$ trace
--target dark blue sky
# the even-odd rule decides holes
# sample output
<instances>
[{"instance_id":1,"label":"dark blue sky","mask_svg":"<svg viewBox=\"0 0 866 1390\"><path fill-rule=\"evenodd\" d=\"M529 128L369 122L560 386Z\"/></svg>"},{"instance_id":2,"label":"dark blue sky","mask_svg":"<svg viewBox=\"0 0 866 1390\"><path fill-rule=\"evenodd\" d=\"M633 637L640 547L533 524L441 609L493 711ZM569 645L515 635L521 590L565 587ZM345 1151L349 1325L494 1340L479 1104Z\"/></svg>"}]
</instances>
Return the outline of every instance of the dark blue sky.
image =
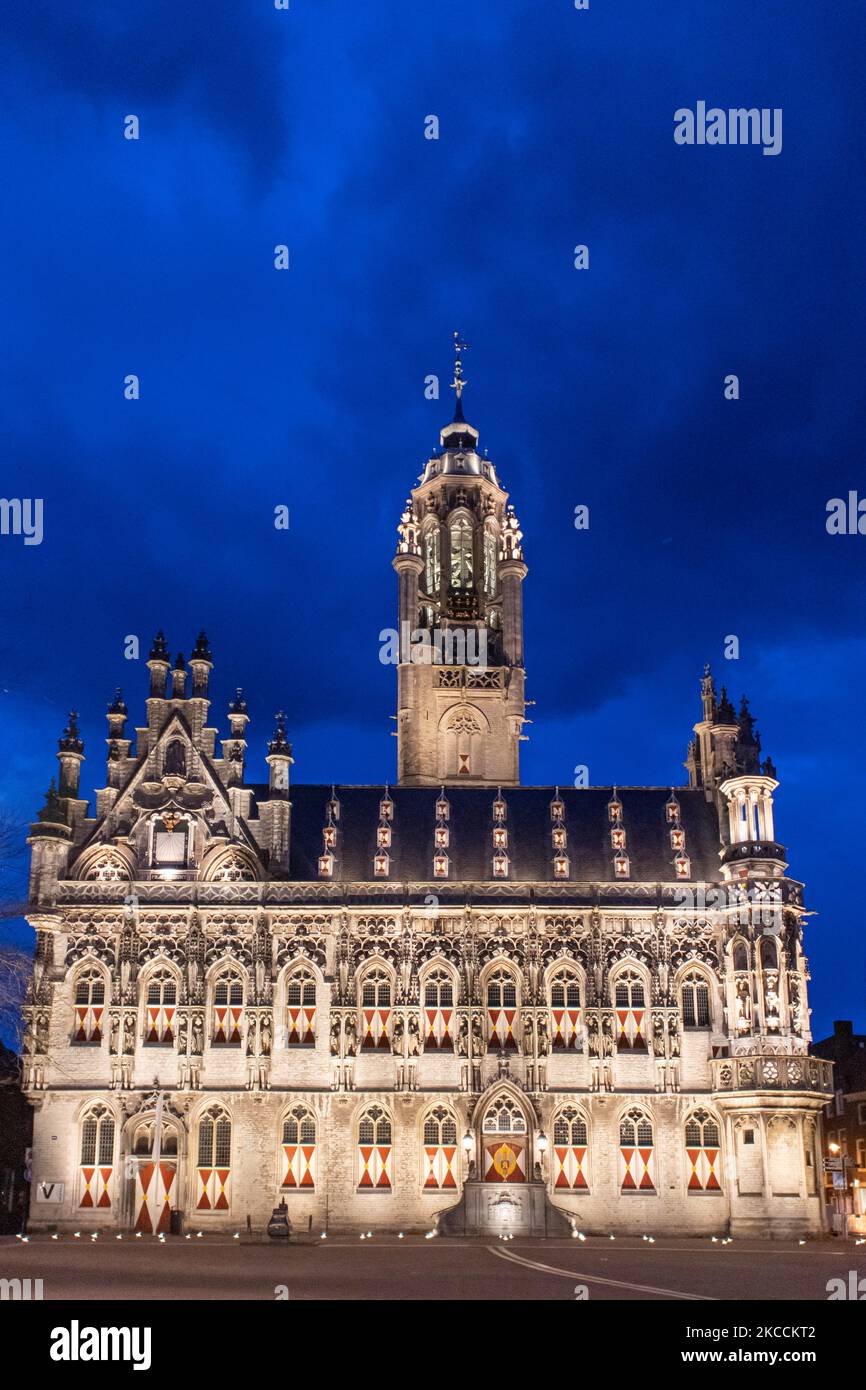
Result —
<instances>
[{"instance_id":1,"label":"dark blue sky","mask_svg":"<svg viewBox=\"0 0 866 1390\"><path fill-rule=\"evenodd\" d=\"M450 413L450 333L458 326L468 340L466 408L513 496L525 534L528 695L537 702L522 765L525 782L568 783L581 762L595 783L678 783L705 659L736 698L746 691L781 778L776 827L817 918L808 935L816 1034L841 1015L864 1021L866 953L857 878L863 857L866 649L865 537L826 535L826 500L866 486L864 469L862 7L800 0L627 0L575 12L571 0L441 0L425 5L368 0L292 0L289 13L258 4L25 5L5 6L2 93L3 496L44 498L44 543L1 536L0 755L7 805L27 819L41 802L67 709L81 710L87 790L104 781L104 706L118 683L141 723L146 669L123 659L123 637L138 633L145 651L157 626L185 653L203 625L215 650L215 715L238 683L248 692L255 778L276 707L286 707L299 780L377 781L394 775L395 672L378 663L378 631L394 621L396 580L390 564L400 506ZM675 145L673 111L697 104L783 108L783 150ZM141 376L141 400L123 400L126 374ZM273 270L275 244L290 246L291 270ZM590 270L572 268L574 244L589 244ZM738 373L742 399L724 401L723 378ZM443 400L424 400L427 374L441 376ZM740 636L740 661L723 660L724 635ZM290 506L290 531L273 529L276 504ZM572 526L577 503L591 507L588 533ZM129 113L142 122L137 143L122 138ZM423 139L427 115L440 117L440 140Z\"/></svg>"}]
</instances>

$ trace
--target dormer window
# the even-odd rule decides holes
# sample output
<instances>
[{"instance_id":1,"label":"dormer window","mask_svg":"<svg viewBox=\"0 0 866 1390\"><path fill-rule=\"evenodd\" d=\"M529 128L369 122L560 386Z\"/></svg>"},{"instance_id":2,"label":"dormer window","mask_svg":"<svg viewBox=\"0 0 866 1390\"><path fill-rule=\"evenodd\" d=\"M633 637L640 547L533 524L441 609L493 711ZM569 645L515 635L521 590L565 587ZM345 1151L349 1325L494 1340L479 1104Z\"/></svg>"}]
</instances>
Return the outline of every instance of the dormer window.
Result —
<instances>
[{"instance_id":1,"label":"dormer window","mask_svg":"<svg viewBox=\"0 0 866 1390\"><path fill-rule=\"evenodd\" d=\"M326 810L329 820L339 821L341 811L340 802L332 789L332 795L327 804Z\"/></svg>"},{"instance_id":2,"label":"dormer window","mask_svg":"<svg viewBox=\"0 0 866 1390\"><path fill-rule=\"evenodd\" d=\"M393 821L394 803L386 791L386 795L380 800L379 815L381 821L389 822Z\"/></svg>"},{"instance_id":3,"label":"dormer window","mask_svg":"<svg viewBox=\"0 0 866 1390\"><path fill-rule=\"evenodd\" d=\"M504 823L507 817L507 806L505 801L499 793L493 803L493 821L500 824Z\"/></svg>"},{"instance_id":4,"label":"dormer window","mask_svg":"<svg viewBox=\"0 0 866 1390\"><path fill-rule=\"evenodd\" d=\"M500 850L506 849L508 845L508 830L503 826L496 826L493 831L493 844L495 849Z\"/></svg>"},{"instance_id":5,"label":"dormer window","mask_svg":"<svg viewBox=\"0 0 866 1390\"><path fill-rule=\"evenodd\" d=\"M324 878L332 878L334 870L334 855L326 851L319 857L318 864L318 869L319 877Z\"/></svg>"},{"instance_id":6,"label":"dormer window","mask_svg":"<svg viewBox=\"0 0 866 1390\"><path fill-rule=\"evenodd\" d=\"M564 821L565 810L564 803L558 793L557 788L557 794L550 804L550 815L551 819L555 824Z\"/></svg>"},{"instance_id":7,"label":"dormer window","mask_svg":"<svg viewBox=\"0 0 866 1390\"><path fill-rule=\"evenodd\" d=\"M614 869L616 877L622 879L628 878L630 870L629 857L621 851L614 856Z\"/></svg>"},{"instance_id":8,"label":"dormer window","mask_svg":"<svg viewBox=\"0 0 866 1390\"><path fill-rule=\"evenodd\" d=\"M608 804L608 811L609 823L613 825L622 824L623 814L622 804L615 795Z\"/></svg>"},{"instance_id":9,"label":"dormer window","mask_svg":"<svg viewBox=\"0 0 866 1390\"><path fill-rule=\"evenodd\" d=\"M611 830L611 841L612 847L616 850L624 850L626 847L626 830L620 826Z\"/></svg>"},{"instance_id":10,"label":"dormer window","mask_svg":"<svg viewBox=\"0 0 866 1390\"><path fill-rule=\"evenodd\" d=\"M378 826L377 833L377 847L380 849L386 849L391 846L392 834L391 828L389 824L385 823Z\"/></svg>"},{"instance_id":11,"label":"dormer window","mask_svg":"<svg viewBox=\"0 0 866 1390\"><path fill-rule=\"evenodd\" d=\"M434 832L434 841L436 849L446 849L449 845L449 828L445 825L437 825Z\"/></svg>"},{"instance_id":12,"label":"dormer window","mask_svg":"<svg viewBox=\"0 0 866 1390\"><path fill-rule=\"evenodd\" d=\"M677 827L672 829L670 833L671 848L677 851L683 851L685 844L685 831L681 828Z\"/></svg>"},{"instance_id":13,"label":"dormer window","mask_svg":"<svg viewBox=\"0 0 866 1390\"><path fill-rule=\"evenodd\" d=\"M444 789L443 792L437 800L435 806L435 816L438 821L448 821L450 818L450 804L444 794Z\"/></svg>"},{"instance_id":14,"label":"dormer window","mask_svg":"<svg viewBox=\"0 0 866 1390\"><path fill-rule=\"evenodd\" d=\"M337 834L336 827L330 823L323 828L323 841L325 850L333 850L336 846L336 840Z\"/></svg>"},{"instance_id":15,"label":"dormer window","mask_svg":"<svg viewBox=\"0 0 866 1390\"><path fill-rule=\"evenodd\" d=\"M555 850L564 850L567 842L567 835L564 826L556 825L552 831L552 845Z\"/></svg>"},{"instance_id":16,"label":"dormer window","mask_svg":"<svg viewBox=\"0 0 866 1390\"><path fill-rule=\"evenodd\" d=\"M447 854L443 852L437 852L433 858L433 863L434 877L439 878L447 878L449 869L449 859Z\"/></svg>"},{"instance_id":17,"label":"dormer window","mask_svg":"<svg viewBox=\"0 0 866 1390\"><path fill-rule=\"evenodd\" d=\"M679 853L675 860L675 875L678 880L690 878L690 860L684 853Z\"/></svg>"},{"instance_id":18,"label":"dormer window","mask_svg":"<svg viewBox=\"0 0 866 1390\"><path fill-rule=\"evenodd\" d=\"M493 876L496 878L503 878L507 877L508 871L508 855L501 851L499 851L493 855Z\"/></svg>"},{"instance_id":19,"label":"dormer window","mask_svg":"<svg viewBox=\"0 0 866 1390\"><path fill-rule=\"evenodd\" d=\"M672 794L665 806L667 823L674 825L678 824L680 819L680 807L678 801Z\"/></svg>"},{"instance_id":20,"label":"dormer window","mask_svg":"<svg viewBox=\"0 0 866 1390\"><path fill-rule=\"evenodd\" d=\"M387 852L381 851L374 856L374 873L376 877L388 877L390 865L390 858Z\"/></svg>"},{"instance_id":21,"label":"dormer window","mask_svg":"<svg viewBox=\"0 0 866 1390\"><path fill-rule=\"evenodd\" d=\"M568 877L569 869L569 862L568 857L564 854L557 854L553 859L554 875L556 879L563 879Z\"/></svg>"}]
</instances>

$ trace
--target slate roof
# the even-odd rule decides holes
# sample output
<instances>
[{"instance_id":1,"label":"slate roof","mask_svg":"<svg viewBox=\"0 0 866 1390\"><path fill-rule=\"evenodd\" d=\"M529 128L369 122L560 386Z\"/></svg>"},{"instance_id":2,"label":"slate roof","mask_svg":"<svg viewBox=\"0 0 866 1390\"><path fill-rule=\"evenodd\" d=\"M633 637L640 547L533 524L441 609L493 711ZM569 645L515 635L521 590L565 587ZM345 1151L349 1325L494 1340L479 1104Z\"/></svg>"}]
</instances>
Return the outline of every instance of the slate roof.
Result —
<instances>
[{"instance_id":1,"label":"slate roof","mask_svg":"<svg viewBox=\"0 0 866 1390\"><path fill-rule=\"evenodd\" d=\"M669 883L675 880L674 857L665 807L670 795L670 788L618 788L632 883ZM555 882L624 883L614 874L608 807L613 788L567 789L559 789L565 809L569 878ZM503 788L507 811L509 881L554 883L550 804L556 793L553 787ZM450 787L444 791L450 804L449 883L492 880L494 787ZM394 806L389 880L393 882L433 881L435 802L439 788L388 788ZM334 882L372 881L380 803L385 786L336 786L340 809ZM292 785L290 792L292 808L290 880L318 882L318 859L323 850L322 831L326 821L331 785ZM690 860L690 882L719 880L719 828L717 811L701 789L676 789L681 823L686 832L685 851ZM268 798L267 787L255 787L257 796Z\"/></svg>"}]
</instances>

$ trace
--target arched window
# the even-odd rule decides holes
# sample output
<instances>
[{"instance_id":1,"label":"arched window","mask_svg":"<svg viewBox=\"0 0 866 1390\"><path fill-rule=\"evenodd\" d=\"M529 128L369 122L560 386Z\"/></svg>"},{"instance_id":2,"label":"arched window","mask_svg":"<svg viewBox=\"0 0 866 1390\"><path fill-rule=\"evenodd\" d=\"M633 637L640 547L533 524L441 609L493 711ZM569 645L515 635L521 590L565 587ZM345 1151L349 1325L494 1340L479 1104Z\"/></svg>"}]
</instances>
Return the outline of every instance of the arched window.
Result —
<instances>
[{"instance_id":1,"label":"arched window","mask_svg":"<svg viewBox=\"0 0 866 1390\"><path fill-rule=\"evenodd\" d=\"M454 996L453 976L444 968L438 967L433 969L426 975L423 988L424 1006L424 1044L427 1049L449 1048L453 1046Z\"/></svg>"},{"instance_id":2,"label":"arched window","mask_svg":"<svg viewBox=\"0 0 866 1390\"><path fill-rule=\"evenodd\" d=\"M115 1140L115 1121L112 1113L105 1105L95 1105L88 1110L82 1119L80 1141L79 1194L79 1208L105 1210L112 1208L113 1175Z\"/></svg>"},{"instance_id":3,"label":"arched window","mask_svg":"<svg viewBox=\"0 0 866 1390\"><path fill-rule=\"evenodd\" d=\"M735 972L743 972L748 971L749 967L748 953L745 943L741 941L737 941L734 945L733 950L733 967Z\"/></svg>"},{"instance_id":4,"label":"arched window","mask_svg":"<svg viewBox=\"0 0 866 1390\"><path fill-rule=\"evenodd\" d=\"M688 1029L708 1029L711 1025L709 986L705 977L700 972L691 972L684 977L681 990L683 1026Z\"/></svg>"},{"instance_id":5,"label":"arched window","mask_svg":"<svg viewBox=\"0 0 866 1390\"><path fill-rule=\"evenodd\" d=\"M687 1185L688 1192L721 1192L720 1132L718 1122L704 1109L697 1109L687 1118L684 1129L684 1136L688 1178Z\"/></svg>"},{"instance_id":6,"label":"arched window","mask_svg":"<svg viewBox=\"0 0 866 1390\"><path fill-rule=\"evenodd\" d=\"M443 758L441 773L444 778L465 777L480 777L484 775L483 754L484 730L475 710L465 706L449 713L444 727Z\"/></svg>"},{"instance_id":7,"label":"arched window","mask_svg":"<svg viewBox=\"0 0 866 1390\"><path fill-rule=\"evenodd\" d=\"M284 1118L282 1128L282 1148L284 1164L282 1183L282 1189L299 1190L314 1190L316 1183L316 1122L312 1113L306 1106L300 1105L291 1110Z\"/></svg>"},{"instance_id":8,"label":"arched window","mask_svg":"<svg viewBox=\"0 0 866 1390\"><path fill-rule=\"evenodd\" d=\"M361 981L360 990L362 1047L366 1049L388 1049L390 1045L392 988L389 975L380 967L373 967L366 972Z\"/></svg>"},{"instance_id":9,"label":"arched window","mask_svg":"<svg viewBox=\"0 0 866 1390\"><path fill-rule=\"evenodd\" d=\"M580 981L576 972L571 967L560 967L551 978L549 989L551 1017L551 1041L553 1050L578 1050L580 1046L581 1022L581 994Z\"/></svg>"},{"instance_id":10,"label":"arched window","mask_svg":"<svg viewBox=\"0 0 866 1390\"><path fill-rule=\"evenodd\" d=\"M220 1106L216 1105L207 1110L199 1122L196 1179L196 1212L222 1211L230 1210L231 1148L232 1128L228 1113Z\"/></svg>"},{"instance_id":11,"label":"arched window","mask_svg":"<svg viewBox=\"0 0 866 1390\"><path fill-rule=\"evenodd\" d=\"M493 598L497 590L497 540L494 532L489 528L484 531L484 592L487 598Z\"/></svg>"},{"instance_id":12,"label":"arched window","mask_svg":"<svg viewBox=\"0 0 866 1390\"><path fill-rule=\"evenodd\" d=\"M452 1190L457 1187L457 1162L458 1146L456 1121L451 1111L442 1106L437 1106L426 1115L423 1130L422 1163L422 1185L424 1189Z\"/></svg>"},{"instance_id":13,"label":"arched window","mask_svg":"<svg viewBox=\"0 0 866 1390\"><path fill-rule=\"evenodd\" d=\"M778 953L777 944L774 938L765 935L760 942L760 958L763 978L764 1014L764 1027L768 1033L778 1033L781 1028L781 1013L780 980L778 965Z\"/></svg>"},{"instance_id":14,"label":"arched window","mask_svg":"<svg viewBox=\"0 0 866 1390\"><path fill-rule=\"evenodd\" d=\"M215 882L248 882L255 881L256 877L255 871L247 858L241 854L233 852L222 858L210 876L211 880Z\"/></svg>"},{"instance_id":15,"label":"arched window","mask_svg":"<svg viewBox=\"0 0 866 1390\"><path fill-rule=\"evenodd\" d=\"M633 1108L622 1117L620 1124L620 1149L619 1154L620 1192L655 1192L655 1166L652 1122L647 1114L638 1108Z\"/></svg>"},{"instance_id":16,"label":"arched window","mask_svg":"<svg viewBox=\"0 0 866 1390\"><path fill-rule=\"evenodd\" d=\"M555 1189L576 1190L588 1190L588 1140L586 1119L575 1106L566 1106L556 1114L553 1126L553 1185Z\"/></svg>"},{"instance_id":17,"label":"arched window","mask_svg":"<svg viewBox=\"0 0 866 1390\"><path fill-rule=\"evenodd\" d=\"M378 1106L373 1105L364 1112L360 1119L358 1127L358 1190L363 1191L390 1191L392 1187L392 1130L390 1117Z\"/></svg>"},{"instance_id":18,"label":"arched window","mask_svg":"<svg viewBox=\"0 0 866 1390\"><path fill-rule=\"evenodd\" d=\"M527 1181L527 1147L526 1142L527 1126L525 1117L521 1109L509 1097L501 1097L489 1105L485 1113L482 1125L483 1147L483 1181L495 1183L521 1183Z\"/></svg>"},{"instance_id":19,"label":"arched window","mask_svg":"<svg viewBox=\"0 0 866 1390\"><path fill-rule=\"evenodd\" d=\"M302 967L290 974L286 982L287 1028L286 1040L288 1046L312 1046L315 1042L316 1010L316 980L310 968Z\"/></svg>"},{"instance_id":20,"label":"arched window","mask_svg":"<svg viewBox=\"0 0 866 1390\"><path fill-rule=\"evenodd\" d=\"M613 988L613 999L616 1015L617 1046L618 1050L635 1051L646 1050L645 1003L645 987L642 979L635 971L626 969L616 977Z\"/></svg>"},{"instance_id":21,"label":"arched window","mask_svg":"<svg viewBox=\"0 0 866 1390\"><path fill-rule=\"evenodd\" d=\"M506 1050L517 1051L516 1027L518 1002L517 982L511 972L503 968L499 968L489 975L486 988L487 1002L488 1051Z\"/></svg>"},{"instance_id":22,"label":"arched window","mask_svg":"<svg viewBox=\"0 0 866 1390\"><path fill-rule=\"evenodd\" d=\"M174 1039L174 1023L177 1001L177 981L173 972L166 968L158 968L147 978L146 989L144 1040L149 1045L170 1045Z\"/></svg>"},{"instance_id":23,"label":"arched window","mask_svg":"<svg viewBox=\"0 0 866 1390\"><path fill-rule=\"evenodd\" d=\"M461 517L451 524L450 531L450 583L452 589L467 590L473 587L474 564L473 557L473 534L472 527L466 518Z\"/></svg>"},{"instance_id":24,"label":"arched window","mask_svg":"<svg viewBox=\"0 0 866 1390\"><path fill-rule=\"evenodd\" d=\"M424 587L426 596L439 599L441 586L441 535L438 524L427 530L424 536Z\"/></svg>"},{"instance_id":25,"label":"arched window","mask_svg":"<svg viewBox=\"0 0 866 1390\"><path fill-rule=\"evenodd\" d=\"M124 881L129 880L130 875L126 864L120 855L110 852L105 852L92 861L85 875L87 879L99 881Z\"/></svg>"},{"instance_id":26,"label":"arched window","mask_svg":"<svg viewBox=\"0 0 866 1390\"><path fill-rule=\"evenodd\" d=\"M213 989L213 1017L212 1040L215 1045L241 1046L244 1015L244 983L240 972L229 966L216 977Z\"/></svg>"},{"instance_id":27,"label":"arched window","mask_svg":"<svg viewBox=\"0 0 866 1390\"><path fill-rule=\"evenodd\" d=\"M98 966L85 966L75 975L74 998L74 1020L72 1041L77 1044L99 1044L102 1039L102 1021L105 999L105 975Z\"/></svg>"}]
</instances>

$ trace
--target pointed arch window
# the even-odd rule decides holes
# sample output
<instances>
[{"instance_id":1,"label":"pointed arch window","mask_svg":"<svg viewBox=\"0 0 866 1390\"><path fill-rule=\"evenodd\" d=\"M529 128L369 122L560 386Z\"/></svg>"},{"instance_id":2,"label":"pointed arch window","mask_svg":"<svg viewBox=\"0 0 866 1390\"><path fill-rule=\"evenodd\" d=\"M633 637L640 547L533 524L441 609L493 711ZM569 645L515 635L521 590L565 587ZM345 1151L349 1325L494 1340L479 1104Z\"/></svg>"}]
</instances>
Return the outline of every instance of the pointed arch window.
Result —
<instances>
[{"instance_id":1,"label":"pointed arch window","mask_svg":"<svg viewBox=\"0 0 866 1390\"><path fill-rule=\"evenodd\" d=\"M519 1107L509 1097L503 1097L492 1102L485 1113L482 1126L483 1181L495 1183L522 1183L527 1181L526 1119Z\"/></svg>"},{"instance_id":2,"label":"pointed arch window","mask_svg":"<svg viewBox=\"0 0 866 1390\"><path fill-rule=\"evenodd\" d=\"M430 597L438 597L441 589L441 533L438 525L430 527L424 535L425 592Z\"/></svg>"},{"instance_id":3,"label":"pointed arch window","mask_svg":"<svg viewBox=\"0 0 866 1390\"><path fill-rule=\"evenodd\" d=\"M704 1109L698 1109L689 1116L684 1126L684 1139L687 1168L687 1190L690 1194L698 1192L721 1192L720 1129L718 1122Z\"/></svg>"},{"instance_id":4,"label":"pointed arch window","mask_svg":"<svg viewBox=\"0 0 866 1390\"><path fill-rule=\"evenodd\" d=\"M316 1184L317 1137L315 1117L308 1107L300 1105L293 1108L283 1119L281 1141L283 1164L282 1189L314 1191Z\"/></svg>"},{"instance_id":5,"label":"pointed arch window","mask_svg":"<svg viewBox=\"0 0 866 1390\"><path fill-rule=\"evenodd\" d=\"M622 1117L620 1124L619 1173L620 1181L620 1192L625 1193L654 1193L656 1188L653 1125L648 1115L639 1108L634 1108Z\"/></svg>"},{"instance_id":6,"label":"pointed arch window","mask_svg":"<svg viewBox=\"0 0 866 1390\"><path fill-rule=\"evenodd\" d=\"M288 976L286 983L287 1032L286 1034L287 1046L313 1046L315 1042L316 1018L316 984L315 977L309 969L301 967Z\"/></svg>"},{"instance_id":7,"label":"pointed arch window","mask_svg":"<svg viewBox=\"0 0 866 1390\"><path fill-rule=\"evenodd\" d=\"M392 1191L392 1129L390 1117L377 1105L368 1108L360 1119L358 1127L358 1191Z\"/></svg>"},{"instance_id":8,"label":"pointed arch window","mask_svg":"<svg viewBox=\"0 0 866 1390\"><path fill-rule=\"evenodd\" d=\"M102 1040L102 1024L105 1000L105 975L98 966L87 966L80 970L75 978L73 1042L77 1044L99 1044Z\"/></svg>"},{"instance_id":9,"label":"pointed arch window","mask_svg":"<svg viewBox=\"0 0 866 1390\"><path fill-rule=\"evenodd\" d=\"M499 968L489 976L486 989L487 1003L488 1051L517 1051L516 1030L517 1026L518 994L515 977L506 968Z\"/></svg>"},{"instance_id":10,"label":"pointed arch window","mask_svg":"<svg viewBox=\"0 0 866 1390\"><path fill-rule=\"evenodd\" d=\"M165 750L163 768L164 775L170 775L185 776L187 759L186 747L182 739L173 739L167 746Z\"/></svg>"},{"instance_id":11,"label":"pointed arch window","mask_svg":"<svg viewBox=\"0 0 866 1390\"><path fill-rule=\"evenodd\" d=\"M454 1021L454 986L452 974L444 968L439 967L434 969L425 977L423 993L424 1003L424 1041L425 1049L444 1049L453 1047Z\"/></svg>"},{"instance_id":12,"label":"pointed arch window","mask_svg":"<svg viewBox=\"0 0 866 1390\"><path fill-rule=\"evenodd\" d=\"M457 1161L458 1149L456 1120L452 1112L443 1106L436 1106L425 1118L423 1129L422 1162L422 1187L426 1190L453 1190L457 1188Z\"/></svg>"},{"instance_id":13,"label":"pointed arch window","mask_svg":"<svg viewBox=\"0 0 866 1390\"><path fill-rule=\"evenodd\" d=\"M115 1120L111 1111L105 1105L95 1105L88 1110L82 1118L80 1136L79 1192L78 1205L81 1209L107 1210L112 1207L115 1139Z\"/></svg>"},{"instance_id":14,"label":"pointed arch window","mask_svg":"<svg viewBox=\"0 0 866 1390\"><path fill-rule=\"evenodd\" d=\"M362 1048L369 1050L387 1050L390 1045L392 988L390 978L384 970L375 966L364 975L360 988Z\"/></svg>"},{"instance_id":15,"label":"pointed arch window","mask_svg":"<svg viewBox=\"0 0 866 1390\"><path fill-rule=\"evenodd\" d=\"M450 583L452 589L463 590L472 589L474 580L473 533L472 527L466 518L460 517L450 526Z\"/></svg>"},{"instance_id":16,"label":"pointed arch window","mask_svg":"<svg viewBox=\"0 0 866 1390\"><path fill-rule=\"evenodd\" d=\"M633 971L625 970L616 978L613 990L613 999L616 1017L617 1039L617 1049L623 1051L646 1051L646 1031L645 986L639 975Z\"/></svg>"},{"instance_id":17,"label":"pointed arch window","mask_svg":"<svg viewBox=\"0 0 866 1390\"><path fill-rule=\"evenodd\" d=\"M553 1188L560 1190L588 1190L588 1136L586 1118L575 1106L566 1106L556 1114L553 1126Z\"/></svg>"},{"instance_id":18,"label":"pointed arch window","mask_svg":"<svg viewBox=\"0 0 866 1390\"><path fill-rule=\"evenodd\" d=\"M484 574L483 579L485 595L489 598L493 598L497 591L497 573L498 551L496 536L494 532L489 528L484 531Z\"/></svg>"},{"instance_id":19,"label":"pointed arch window","mask_svg":"<svg viewBox=\"0 0 866 1390\"><path fill-rule=\"evenodd\" d=\"M568 967L561 967L551 978L549 988L549 1001L551 1013L551 1046L556 1051L579 1050L581 1037L581 990L580 979L574 970Z\"/></svg>"},{"instance_id":20,"label":"pointed arch window","mask_svg":"<svg viewBox=\"0 0 866 1390\"><path fill-rule=\"evenodd\" d=\"M167 968L159 968L150 975L146 985L144 1042L148 1045L169 1045L173 1043L178 989L177 980L173 972Z\"/></svg>"},{"instance_id":21,"label":"pointed arch window","mask_svg":"<svg viewBox=\"0 0 866 1390\"><path fill-rule=\"evenodd\" d=\"M232 1125L227 1112L220 1106L212 1106L200 1120L198 1131L196 1179L196 1211L200 1213L211 1212L224 1212L230 1210L231 1190Z\"/></svg>"},{"instance_id":22,"label":"pointed arch window","mask_svg":"<svg viewBox=\"0 0 866 1390\"><path fill-rule=\"evenodd\" d=\"M231 967L222 971L215 980L213 990L212 1042L216 1045L241 1046L244 1017L244 982L239 972Z\"/></svg>"},{"instance_id":23,"label":"pointed arch window","mask_svg":"<svg viewBox=\"0 0 866 1390\"><path fill-rule=\"evenodd\" d=\"M705 977L699 972L690 972L683 980L681 992L683 1027L689 1029L709 1029L711 1025L709 985Z\"/></svg>"}]
</instances>

